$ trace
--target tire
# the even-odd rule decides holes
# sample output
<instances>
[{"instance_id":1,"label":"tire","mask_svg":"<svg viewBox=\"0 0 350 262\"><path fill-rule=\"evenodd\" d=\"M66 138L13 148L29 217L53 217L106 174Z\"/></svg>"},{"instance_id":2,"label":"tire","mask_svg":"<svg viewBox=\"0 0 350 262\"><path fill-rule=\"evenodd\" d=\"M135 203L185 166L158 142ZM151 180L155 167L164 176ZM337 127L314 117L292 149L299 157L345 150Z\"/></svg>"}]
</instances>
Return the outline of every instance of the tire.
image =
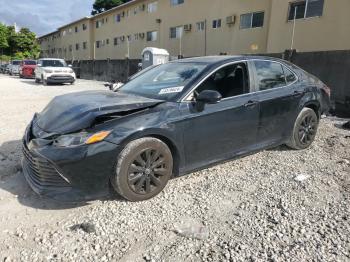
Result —
<instances>
[{"instance_id":1,"label":"tire","mask_svg":"<svg viewBox=\"0 0 350 262\"><path fill-rule=\"evenodd\" d=\"M319 123L319 120L314 110L308 108L304 108L299 114L295 122L292 135L289 141L286 145L292 149L301 150L305 149L311 146L316 136Z\"/></svg>"},{"instance_id":2,"label":"tire","mask_svg":"<svg viewBox=\"0 0 350 262\"><path fill-rule=\"evenodd\" d=\"M167 145L158 139L149 137L133 140L123 149L118 158L116 167L115 174L111 179L111 183L115 191L124 198L130 201L143 201L152 198L161 192L164 188L172 175L173 167L173 158L170 150Z\"/></svg>"},{"instance_id":3,"label":"tire","mask_svg":"<svg viewBox=\"0 0 350 262\"><path fill-rule=\"evenodd\" d=\"M40 83L40 79L36 78L35 79L35 83Z\"/></svg>"},{"instance_id":4,"label":"tire","mask_svg":"<svg viewBox=\"0 0 350 262\"><path fill-rule=\"evenodd\" d=\"M44 86L47 86L48 84L47 80L46 80L42 78L42 82Z\"/></svg>"}]
</instances>

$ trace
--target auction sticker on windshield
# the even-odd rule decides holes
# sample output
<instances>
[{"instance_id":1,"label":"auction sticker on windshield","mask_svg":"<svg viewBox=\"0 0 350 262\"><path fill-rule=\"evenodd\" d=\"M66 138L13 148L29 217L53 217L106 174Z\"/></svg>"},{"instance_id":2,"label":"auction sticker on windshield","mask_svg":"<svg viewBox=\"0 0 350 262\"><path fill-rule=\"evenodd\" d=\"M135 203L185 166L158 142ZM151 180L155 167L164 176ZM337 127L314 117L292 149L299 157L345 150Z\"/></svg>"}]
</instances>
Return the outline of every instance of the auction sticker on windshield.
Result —
<instances>
[{"instance_id":1,"label":"auction sticker on windshield","mask_svg":"<svg viewBox=\"0 0 350 262\"><path fill-rule=\"evenodd\" d=\"M178 87L174 87L161 89L159 93L160 95L164 94L177 93L181 92L183 90L184 86L180 86Z\"/></svg>"}]
</instances>

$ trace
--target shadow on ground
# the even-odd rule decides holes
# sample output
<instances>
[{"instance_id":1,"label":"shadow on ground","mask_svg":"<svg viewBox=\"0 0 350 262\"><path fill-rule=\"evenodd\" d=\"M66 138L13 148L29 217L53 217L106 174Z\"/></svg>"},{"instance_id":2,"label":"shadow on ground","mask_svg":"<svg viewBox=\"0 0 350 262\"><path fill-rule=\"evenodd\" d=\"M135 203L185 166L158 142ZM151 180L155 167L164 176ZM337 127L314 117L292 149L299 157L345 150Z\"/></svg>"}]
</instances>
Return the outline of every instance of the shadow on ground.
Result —
<instances>
[{"instance_id":1,"label":"shadow on ground","mask_svg":"<svg viewBox=\"0 0 350 262\"><path fill-rule=\"evenodd\" d=\"M52 210L68 209L88 205L88 202L73 203L61 202L37 195L30 187L23 176L21 164L22 155L21 150L22 144L21 140L12 141L6 142L0 145L0 197L9 193L17 198L18 202L22 205L37 209ZM94 200L115 201L123 201L122 199L111 192L109 196L96 199Z\"/></svg>"}]
</instances>

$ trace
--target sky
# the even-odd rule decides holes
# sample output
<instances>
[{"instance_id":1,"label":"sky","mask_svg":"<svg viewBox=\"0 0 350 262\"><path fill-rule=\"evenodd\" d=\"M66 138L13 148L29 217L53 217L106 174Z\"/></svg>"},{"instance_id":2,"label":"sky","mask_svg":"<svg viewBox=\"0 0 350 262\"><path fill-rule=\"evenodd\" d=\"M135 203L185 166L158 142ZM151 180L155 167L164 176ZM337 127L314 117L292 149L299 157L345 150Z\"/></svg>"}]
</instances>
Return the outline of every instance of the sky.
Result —
<instances>
[{"instance_id":1,"label":"sky","mask_svg":"<svg viewBox=\"0 0 350 262\"><path fill-rule=\"evenodd\" d=\"M4 23L8 25L12 25L15 23L20 27L27 27L39 36L55 31L60 26L90 15L94 0L20 0L0 0L0 22Z\"/></svg>"}]
</instances>

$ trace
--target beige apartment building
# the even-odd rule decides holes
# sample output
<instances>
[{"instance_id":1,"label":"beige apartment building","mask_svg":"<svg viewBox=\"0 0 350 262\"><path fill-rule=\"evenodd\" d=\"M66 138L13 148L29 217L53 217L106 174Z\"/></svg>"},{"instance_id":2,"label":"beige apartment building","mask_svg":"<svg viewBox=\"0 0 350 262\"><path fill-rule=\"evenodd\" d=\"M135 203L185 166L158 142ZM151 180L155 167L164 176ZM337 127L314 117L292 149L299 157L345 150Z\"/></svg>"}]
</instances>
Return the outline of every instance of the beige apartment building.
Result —
<instances>
[{"instance_id":1,"label":"beige apartment building","mask_svg":"<svg viewBox=\"0 0 350 262\"><path fill-rule=\"evenodd\" d=\"M292 48L301 52L306 51L350 50L350 19L347 15L350 5L350 0L201 0L134 0L100 14L91 17L87 17L63 26L56 31L39 38L42 49L41 57L57 57L69 60L114 59L134 58L140 59L142 50L146 47L157 47L167 49L172 56L181 55L185 57L224 54L276 53Z\"/></svg>"}]
</instances>

